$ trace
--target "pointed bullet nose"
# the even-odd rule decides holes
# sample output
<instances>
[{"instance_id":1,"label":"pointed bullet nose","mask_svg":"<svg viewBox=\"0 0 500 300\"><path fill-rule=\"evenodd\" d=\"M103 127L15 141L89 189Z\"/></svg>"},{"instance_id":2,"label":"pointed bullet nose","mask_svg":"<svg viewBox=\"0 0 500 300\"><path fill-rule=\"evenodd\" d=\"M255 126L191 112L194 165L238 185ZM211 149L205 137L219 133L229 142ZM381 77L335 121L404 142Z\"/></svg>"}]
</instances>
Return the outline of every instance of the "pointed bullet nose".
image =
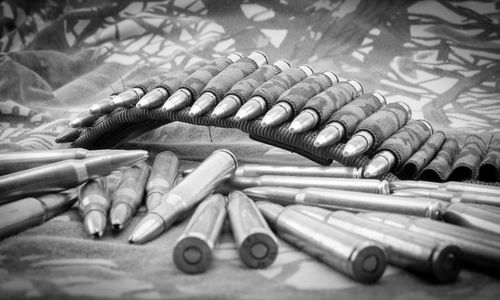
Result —
<instances>
[{"instance_id":1,"label":"pointed bullet nose","mask_svg":"<svg viewBox=\"0 0 500 300\"><path fill-rule=\"evenodd\" d=\"M196 101L191 108L189 112L189 115L194 117L202 115L209 111L210 109L214 107L217 101L215 95L210 92L204 92Z\"/></svg>"},{"instance_id":2,"label":"pointed bullet nose","mask_svg":"<svg viewBox=\"0 0 500 300\"><path fill-rule=\"evenodd\" d=\"M241 106L241 102L237 96L233 95L228 95L217 105L212 113L212 117L219 118L227 117L234 114L240 107Z\"/></svg>"},{"instance_id":3,"label":"pointed bullet nose","mask_svg":"<svg viewBox=\"0 0 500 300\"><path fill-rule=\"evenodd\" d=\"M313 144L315 148L316 147L317 148L326 146L326 145L328 141L327 137L323 135L318 135L315 140Z\"/></svg>"},{"instance_id":4,"label":"pointed bullet nose","mask_svg":"<svg viewBox=\"0 0 500 300\"><path fill-rule=\"evenodd\" d=\"M343 150L342 154L346 157L350 157L356 155L357 151L357 149L354 145L350 144L346 144Z\"/></svg>"},{"instance_id":5,"label":"pointed bullet nose","mask_svg":"<svg viewBox=\"0 0 500 300\"><path fill-rule=\"evenodd\" d=\"M191 97L190 92L184 89L179 89L170 96L166 101L162 107L163 110L170 111L175 111L185 107L190 104L191 100Z\"/></svg>"},{"instance_id":6,"label":"pointed bullet nose","mask_svg":"<svg viewBox=\"0 0 500 300\"><path fill-rule=\"evenodd\" d=\"M387 161L384 157L376 156L375 156L365 168L363 175L366 178L372 178L377 177L389 171L389 169L387 166Z\"/></svg>"},{"instance_id":7,"label":"pointed bullet nose","mask_svg":"<svg viewBox=\"0 0 500 300\"><path fill-rule=\"evenodd\" d=\"M290 133L299 133L303 131L302 124L298 121L292 121L288 129Z\"/></svg>"},{"instance_id":8,"label":"pointed bullet nose","mask_svg":"<svg viewBox=\"0 0 500 300\"><path fill-rule=\"evenodd\" d=\"M144 217L141 221L134 229L132 233L129 238L129 242L135 244L143 244L159 236L163 232L165 228L163 219L155 213L150 213Z\"/></svg>"},{"instance_id":9,"label":"pointed bullet nose","mask_svg":"<svg viewBox=\"0 0 500 300\"><path fill-rule=\"evenodd\" d=\"M84 230L89 236L95 239L101 238L103 235L104 231L106 227L106 223L107 221L105 213L104 215L101 211L95 210L91 210L93 211L88 212L85 216L83 224Z\"/></svg>"},{"instance_id":10,"label":"pointed bullet nose","mask_svg":"<svg viewBox=\"0 0 500 300\"><path fill-rule=\"evenodd\" d=\"M98 104L94 104L90 106L88 110L91 114L99 114L101 110L99 105Z\"/></svg>"},{"instance_id":11,"label":"pointed bullet nose","mask_svg":"<svg viewBox=\"0 0 500 300\"><path fill-rule=\"evenodd\" d=\"M69 127L76 128L81 127L80 124L81 126L81 121L77 119L73 120L71 120L68 125Z\"/></svg>"},{"instance_id":12,"label":"pointed bullet nose","mask_svg":"<svg viewBox=\"0 0 500 300\"><path fill-rule=\"evenodd\" d=\"M132 218L134 212L131 206L124 203L118 203L111 208L109 216L110 217L110 221L113 230L121 230L126 226L128 225Z\"/></svg>"}]
</instances>

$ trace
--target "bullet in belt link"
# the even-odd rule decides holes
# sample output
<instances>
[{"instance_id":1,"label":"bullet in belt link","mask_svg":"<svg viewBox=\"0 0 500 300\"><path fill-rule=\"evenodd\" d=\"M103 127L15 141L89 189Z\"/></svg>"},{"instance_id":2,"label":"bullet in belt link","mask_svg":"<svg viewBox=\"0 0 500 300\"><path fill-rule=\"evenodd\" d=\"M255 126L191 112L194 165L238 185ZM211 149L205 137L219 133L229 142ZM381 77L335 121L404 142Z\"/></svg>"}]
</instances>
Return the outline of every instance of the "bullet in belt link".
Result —
<instances>
[{"instance_id":1,"label":"bullet in belt link","mask_svg":"<svg viewBox=\"0 0 500 300\"><path fill-rule=\"evenodd\" d=\"M228 93L230 94L226 95L214 109L210 117L218 118L222 118L230 116L237 112L243 103L243 99L241 99L239 95ZM281 72L285 70L290 68L290 64L288 61L281 59L272 64ZM245 77L242 81L246 79ZM250 77L251 75L247 76Z\"/></svg>"},{"instance_id":2,"label":"bullet in belt link","mask_svg":"<svg viewBox=\"0 0 500 300\"><path fill-rule=\"evenodd\" d=\"M91 114L99 115L100 114L106 114L114 110L114 106L110 103L116 95L111 95L96 103L91 105L88 110Z\"/></svg>"},{"instance_id":3,"label":"bullet in belt link","mask_svg":"<svg viewBox=\"0 0 500 300\"><path fill-rule=\"evenodd\" d=\"M194 117L202 115L206 113L215 106L222 99L218 99L216 94L210 91L204 91L195 102L191 107L189 112L189 116ZM260 51L254 51L247 57L254 62L257 68L266 63L267 63L268 59L264 53ZM216 78L223 78L229 75L231 71L232 65L229 65L226 69L221 71L213 80L216 80ZM232 85L226 85L224 88L225 92L229 91ZM240 62L238 61L233 64L237 64ZM207 84L210 85L210 82ZM242 77L240 80L244 78Z\"/></svg>"},{"instance_id":4,"label":"bullet in belt link","mask_svg":"<svg viewBox=\"0 0 500 300\"><path fill-rule=\"evenodd\" d=\"M163 110L168 111L175 111L185 107L191 104L194 96L188 88L181 87L170 96L165 102L162 107ZM226 63L233 63L242 58L240 54L233 53L225 57ZM197 71L187 77L184 81L193 79L195 77L199 77L198 71ZM211 63L207 64L204 68L210 68L214 62L213 60ZM200 72L203 68L199 70Z\"/></svg>"},{"instance_id":5,"label":"bullet in belt link","mask_svg":"<svg viewBox=\"0 0 500 300\"><path fill-rule=\"evenodd\" d=\"M268 108L266 100L260 96L254 96L247 101L238 111L235 116L235 121L245 121L249 120L254 119L265 113ZM306 65L302 65L296 68L303 72L304 78L306 78L314 73L310 66ZM292 82L292 86L297 83L298 82ZM286 75L286 72L283 72L282 75ZM270 81L274 80L273 76ZM291 72L295 69L290 69ZM278 76L282 74L276 75Z\"/></svg>"}]
</instances>

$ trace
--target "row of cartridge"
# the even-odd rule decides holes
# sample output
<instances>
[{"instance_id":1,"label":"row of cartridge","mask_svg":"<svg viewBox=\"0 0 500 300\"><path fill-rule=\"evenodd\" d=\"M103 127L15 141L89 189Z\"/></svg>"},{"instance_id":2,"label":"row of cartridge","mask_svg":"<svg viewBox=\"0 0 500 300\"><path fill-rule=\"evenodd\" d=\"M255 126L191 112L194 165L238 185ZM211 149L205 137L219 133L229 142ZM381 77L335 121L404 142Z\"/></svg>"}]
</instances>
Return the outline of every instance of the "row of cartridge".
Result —
<instances>
[{"instance_id":1,"label":"row of cartridge","mask_svg":"<svg viewBox=\"0 0 500 300\"><path fill-rule=\"evenodd\" d=\"M258 122L258 126L272 130L285 126L291 137L316 132L310 147L320 149L345 143L340 154L346 159L364 154L372 158L362 174L366 178L378 178L388 172L392 172L404 179L418 179L434 181L455 180L468 180L497 181L500 177L500 152L485 139L475 135L468 136L462 148L453 137L446 137L442 131L434 132L431 124L425 120L411 120L411 108L403 102L388 103L382 94L375 92L365 94L362 86L358 81L344 79L329 71L316 73L307 65L293 67L285 60L281 59L269 65L267 56L258 50L245 57L235 53L206 62L199 62L179 71L172 71L132 85L128 89L110 96L90 106L89 111L82 113L69 122L69 128L58 135L57 142L78 142L78 137L95 134L91 127L106 121L106 115L117 109L132 109L177 112L185 111L192 121L206 115L211 120L232 118L236 122ZM99 145L83 145L94 148Z\"/></svg>"},{"instance_id":2,"label":"row of cartridge","mask_svg":"<svg viewBox=\"0 0 500 300\"><path fill-rule=\"evenodd\" d=\"M76 204L82 218L83 229L92 239L100 239L109 230L122 231L143 204L148 212L133 229L129 237L129 243L142 244L152 241L173 226L185 225L184 230L177 239L171 255L175 264L181 271L191 274L209 271L224 222L228 221L239 256L247 268L266 268L272 265L279 254L279 238L316 258L346 276L363 283L375 283L383 274L388 264L404 269L433 282L448 283L456 281L463 266L496 275L500 268L500 187L452 182L439 183L423 181L391 181L360 178L364 171L358 168L285 165L239 164L231 150L218 149L192 169L182 169L178 157L170 151L158 153L151 166L144 162L148 154L141 150L102 150L67 149L61 150L0 154L4 172L0 179L0 239L42 223ZM117 171L119 179L113 188L105 177Z\"/></svg>"}]
</instances>

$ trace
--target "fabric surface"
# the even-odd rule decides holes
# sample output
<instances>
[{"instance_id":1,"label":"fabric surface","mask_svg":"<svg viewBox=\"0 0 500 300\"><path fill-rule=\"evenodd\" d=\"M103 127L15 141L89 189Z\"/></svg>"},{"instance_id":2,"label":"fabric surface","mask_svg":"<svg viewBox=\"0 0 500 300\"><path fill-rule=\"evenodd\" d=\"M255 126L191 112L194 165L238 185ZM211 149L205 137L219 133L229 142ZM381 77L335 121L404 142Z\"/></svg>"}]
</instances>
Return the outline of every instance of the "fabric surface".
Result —
<instances>
[{"instance_id":1,"label":"fabric surface","mask_svg":"<svg viewBox=\"0 0 500 300\"><path fill-rule=\"evenodd\" d=\"M308 64L317 72L330 71L344 78L360 80L366 94L375 91L384 95L389 103L402 101L410 105L413 119L425 119L463 145L466 134L477 134L490 143L489 148L498 149L500 126L500 66L498 26L500 19L500 7L497 1L372 1L368 0L260 1L215 0L97 1L23 1L7 0L0 3L0 151L14 151L68 147L54 143L54 137L67 126L68 121L93 103L148 78L237 52L245 56L254 50L264 51L272 62L283 57L294 66ZM94 241L85 236L75 208L41 226L0 241L0 299L22 298L139 298L146 299L169 298L243 298L302 299L306 298L415 299L496 299L500 291L497 278L465 269L455 284L437 285L403 270L390 267L380 282L370 286L358 284L280 240L280 252L276 261L269 269L249 270L239 261L232 238L227 229L217 248L213 264L207 273L194 276L183 274L173 265L171 251L186 222L177 225L153 242L142 246L129 245L126 241L129 233L144 214L144 207L125 231L119 234L106 233L102 241ZM168 149L190 159L199 159L219 148L229 148L242 158L260 157L273 148L251 140L239 130L206 127L174 123L144 134L125 147L138 147L155 152ZM286 153L281 156L289 160L298 161L303 158ZM182 168L194 167L192 160L182 160Z\"/></svg>"}]
</instances>

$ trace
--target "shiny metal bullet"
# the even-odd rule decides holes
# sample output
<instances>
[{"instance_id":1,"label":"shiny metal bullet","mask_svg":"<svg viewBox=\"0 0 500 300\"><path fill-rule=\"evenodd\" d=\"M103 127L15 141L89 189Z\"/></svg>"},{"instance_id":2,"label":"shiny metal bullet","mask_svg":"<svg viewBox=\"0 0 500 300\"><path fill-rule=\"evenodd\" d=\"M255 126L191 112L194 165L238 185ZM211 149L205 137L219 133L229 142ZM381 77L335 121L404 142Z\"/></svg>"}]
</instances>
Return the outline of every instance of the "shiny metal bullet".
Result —
<instances>
[{"instance_id":1,"label":"shiny metal bullet","mask_svg":"<svg viewBox=\"0 0 500 300\"><path fill-rule=\"evenodd\" d=\"M261 211L268 223L276 230L280 237L307 253L317 258L336 270L362 283L373 283L379 280L385 270L387 262L386 253L383 247L376 243L362 238L355 234L349 233L336 228L289 207L283 209L280 205L265 202L258 202L257 206Z\"/></svg>"},{"instance_id":2,"label":"shiny metal bullet","mask_svg":"<svg viewBox=\"0 0 500 300\"><path fill-rule=\"evenodd\" d=\"M90 237L95 239L103 237L107 222L107 215L111 206L111 200L106 195L104 188L98 180L93 180L93 179L86 182L79 190L79 212L82 217L84 230Z\"/></svg>"},{"instance_id":3,"label":"shiny metal bullet","mask_svg":"<svg viewBox=\"0 0 500 300\"><path fill-rule=\"evenodd\" d=\"M87 111L85 111L79 114L69 122L68 126L74 128L87 127L91 126L99 117L98 115L92 114Z\"/></svg>"},{"instance_id":4,"label":"shiny metal bullet","mask_svg":"<svg viewBox=\"0 0 500 300\"><path fill-rule=\"evenodd\" d=\"M251 164L243 164L238 167L234 175L235 176L248 177L252 177L264 175L294 176L328 177L331 178L352 178L354 179L361 178L362 174L362 168L346 167L318 166L294 166Z\"/></svg>"},{"instance_id":5,"label":"shiny metal bullet","mask_svg":"<svg viewBox=\"0 0 500 300\"><path fill-rule=\"evenodd\" d=\"M377 109L387 104L384 96L375 92L365 96L365 98L361 96L351 102L338 110L335 114L341 114L350 115L353 119L355 115L360 121L362 116L368 117L372 111L371 109ZM346 129L343 124L337 121L333 121L325 126L318 134L314 142L314 147L323 147L330 146L340 141L346 134ZM369 109L365 109L367 100L371 101L376 100L375 105L371 105ZM359 112L353 115L353 110Z\"/></svg>"},{"instance_id":6,"label":"shiny metal bullet","mask_svg":"<svg viewBox=\"0 0 500 300\"><path fill-rule=\"evenodd\" d=\"M146 182L147 182L150 172L150 167L145 162L141 162L122 172L119 183L111 197L111 207L109 215L110 222L113 230L121 230L130 223L132 218L141 204L144 196Z\"/></svg>"},{"instance_id":7,"label":"shiny metal bullet","mask_svg":"<svg viewBox=\"0 0 500 300\"><path fill-rule=\"evenodd\" d=\"M483 205L493 206L496 207L500 207L500 198L496 196L481 194L477 193L459 192L454 192L442 190L426 189L403 189L392 192L392 194L396 196L411 197L419 196L432 198L442 200L447 202L456 203L460 202L461 203Z\"/></svg>"},{"instance_id":8,"label":"shiny metal bullet","mask_svg":"<svg viewBox=\"0 0 500 300\"><path fill-rule=\"evenodd\" d=\"M179 165L179 159L173 152L165 151L157 155L153 164L152 167L148 182L146 185L146 206L148 211L150 211L159 205L164 194L171 190L178 175Z\"/></svg>"},{"instance_id":9,"label":"shiny metal bullet","mask_svg":"<svg viewBox=\"0 0 500 300\"><path fill-rule=\"evenodd\" d=\"M135 106L138 101L145 95L145 91L142 89L137 87L126 91L122 92L117 95L112 99L111 99L110 103L113 107L114 108L120 107Z\"/></svg>"},{"instance_id":10,"label":"shiny metal bullet","mask_svg":"<svg viewBox=\"0 0 500 300\"><path fill-rule=\"evenodd\" d=\"M21 232L25 230L42 224L54 217L65 212L73 206L77 199L75 191L60 193L48 194L37 197L30 197L0 206L0 240L8 236Z\"/></svg>"},{"instance_id":11,"label":"shiny metal bullet","mask_svg":"<svg viewBox=\"0 0 500 300\"><path fill-rule=\"evenodd\" d=\"M251 198L273 202L275 198L281 203L292 204L301 204L322 207L331 210L346 210L354 212L361 212L372 211L389 212L430 218L440 220L444 211L446 210L447 203L439 200L424 198L409 198L352 191L310 187L311 188L298 189L279 187L255 187L242 190Z\"/></svg>"},{"instance_id":12,"label":"shiny metal bullet","mask_svg":"<svg viewBox=\"0 0 500 300\"><path fill-rule=\"evenodd\" d=\"M81 134L84 130L81 128L76 128L68 127L58 134L54 141L57 143L66 143L75 141Z\"/></svg>"},{"instance_id":13,"label":"shiny metal bullet","mask_svg":"<svg viewBox=\"0 0 500 300\"><path fill-rule=\"evenodd\" d=\"M152 90L144 95L136 104L136 108L143 109L156 107L161 105L165 102L162 100L167 99L168 95L169 97L169 92L163 87L157 87Z\"/></svg>"},{"instance_id":14,"label":"shiny metal bullet","mask_svg":"<svg viewBox=\"0 0 500 300\"><path fill-rule=\"evenodd\" d=\"M185 107L192 103L194 95L192 93L189 89L190 88L182 87L182 83L180 88L169 97L165 102L162 107L163 110L170 111L175 111ZM225 57L227 63L233 63L240 59L241 55L234 53ZM195 72L189 75L185 80L190 80L193 76L197 77L200 75ZM214 61L211 62L204 67L210 68Z\"/></svg>"},{"instance_id":15,"label":"shiny metal bullet","mask_svg":"<svg viewBox=\"0 0 500 300\"><path fill-rule=\"evenodd\" d=\"M137 150L133 150L120 153L89 158L78 160L68 160L57 162L34 168L6 175L0 176L0 204L25 197L29 195L36 195L59 192L78 186L88 180L108 175L112 172L127 168L140 161L144 161L147 157L147 151Z\"/></svg>"},{"instance_id":16,"label":"shiny metal bullet","mask_svg":"<svg viewBox=\"0 0 500 300\"><path fill-rule=\"evenodd\" d=\"M247 101L238 111L235 116L235 121L244 121L254 119L261 115L268 109L266 100L260 96L254 96ZM306 65L302 65L297 68L304 72L305 77L312 75L313 71L310 67Z\"/></svg>"},{"instance_id":17,"label":"shiny metal bullet","mask_svg":"<svg viewBox=\"0 0 500 300\"><path fill-rule=\"evenodd\" d=\"M237 94L231 94L231 90L225 97L214 109L211 116L215 118L222 118L227 117L236 113L243 104L243 100L248 100L246 99L241 99ZM279 72L281 72L290 68L290 64L288 61L281 59L272 64L277 68ZM252 75L247 76L251 77Z\"/></svg>"},{"instance_id":18,"label":"shiny metal bullet","mask_svg":"<svg viewBox=\"0 0 500 300\"><path fill-rule=\"evenodd\" d=\"M237 166L237 160L230 151L223 149L215 151L205 160L190 174L163 196L160 204L146 215L136 227L129 238L129 243L143 244L157 237L168 228L178 219L180 215L184 214L197 204L204 198L213 191L218 184L228 179L234 172Z\"/></svg>"},{"instance_id":19,"label":"shiny metal bullet","mask_svg":"<svg viewBox=\"0 0 500 300\"><path fill-rule=\"evenodd\" d=\"M366 130L360 130L352 136L352 138L348 140L343 150L343 156L348 157L356 156L366 152L373 147L375 142L374 138L371 133ZM411 109L406 103L402 102L397 103L392 105L400 104L398 105L403 108L408 116L409 120L411 117ZM371 119L378 119L379 114L384 116L387 115L387 110L386 112L383 107L382 109L375 113L366 120L371 121ZM371 124L375 127L381 124Z\"/></svg>"},{"instance_id":20,"label":"shiny metal bullet","mask_svg":"<svg viewBox=\"0 0 500 300\"><path fill-rule=\"evenodd\" d=\"M335 178L317 177L295 176L266 175L255 177L242 177L234 176L228 181L233 185L240 188L259 187L269 186L272 187L287 187L298 188L317 187L331 189L345 190L379 194L389 194L389 184L386 180L381 181L376 179L360 179L354 180L346 178Z\"/></svg>"},{"instance_id":21,"label":"shiny metal bullet","mask_svg":"<svg viewBox=\"0 0 500 300\"><path fill-rule=\"evenodd\" d=\"M382 150L375 154L372 159L365 167L363 176L366 178L376 178L392 170L397 165L397 158L395 152L392 152L399 148L391 145L395 139L398 142L404 139L412 138L413 137L404 131L409 130L412 125L414 130L421 128L420 126L424 126L429 136L433 134L433 127L428 121L424 120L409 121L407 125L397 132L390 138L382 143L382 144L379 148L385 149L390 148L395 150ZM403 145L412 149L412 144L418 146L416 150L421 146L416 143L407 142ZM403 154L398 158L403 161L410 157L401 157Z\"/></svg>"},{"instance_id":22,"label":"shiny metal bullet","mask_svg":"<svg viewBox=\"0 0 500 300\"><path fill-rule=\"evenodd\" d=\"M289 131L292 133L300 133L308 131L314 128L319 124L320 120L320 116L316 110L311 108L307 108L303 110L294 118L289 127ZM347 84L353 88L355 92L347 101L350 101L363 93L363 89L361 85L358 81L354 80L347 81L341 82L339 84L343 85ZM330 90L339 90L339 88L334 85L329 88L323 92L324 94ZM336 100L336 98L329 98L327 99L331 99L332 102ZM309 100L314 102L314 97Z\"/></svg>"},{"instance_id":23,"label":"shiny metal bullet","mask_svg":"<svg viewBox=\"0 0 500 300\"><path fill-rule=\"evenodd\" d=\"M216 105L222 99L218 99L217 95L212 92L208 91L204 91L192 106L189 112L189 116L194 117L202 115L206 113ZM253 51L248 57L248 59L252 60L258 68L260 66L268 62L267 56L263 52L259 51ZM234 73L230 73L232 68L236 68L230 65L227 69L220 72L217 76L217 78L222 78L225 76L226 79L230 79L226 75L232 74L234 77ZM231 89L232 84L226 85L227 85L224 89L224 94ZM239 64L236 61L235 64Z\"/></svg>"},{"instance_id":24,"label":"shiny metal bullet","mask_svg":"<svg viewBox=\"0 0 500 300\"><path fill-rule=\"evenodd\" d=\"M426 181L413 181L402 180L398 181L391 181L390 186L391 191L401 190L410 188L427 189L443 190L445 191L465 193L474 193L483 195L487 195L496 197L500 197L500 187L488 185L474 184L470 183L450 181L443 183L432 182Z\"/></svg>"},{"instance_id":25,"label":"shiny metal bullet","mask_svg":"<svg viewBox=\"0 0 500 300\"><path fill-rule=\"evenodd\" d=\"M226 218L226 199L221 194L215 194L207 197L197 208L184 231L177 240L173 252L173 260L176 266L185 273L194 274L205 272L211 264L214 249L220 234L223 225Z\"/></svg>"},{"instance_id":26,"label":"shiny metal bullet","mask_svg":"<svg viewBox=\"0 0 500 300\"><path fill-rule=\"evenodd\" d=\"M227 210L232 231L240 258L245 265L251 268L265 268L272 264L276 258L278 253L278 244L276 238L268 226L261 213L253 201L248 198L245 194L239 191L234 191L229 194L229 200Z\"/></svg>"},{"instance_id":27,"label":"shiny metal bullet","mask_svg":"<svg viewBox=\"0 0 500 300\"><path fill-rule=\"evenodd\" d=\"M446 207L443 216L444 221L450 223L466 227L487 231L500 235L500 215L490 211L460 203L452 203Z\"/></svg>"},{"instance_id":28,"label":"shiny metal bullet","mask_svg":"<svg viewBox=\"0 0 500 300\"><path fill-rule=\"evenodd\" d=\"M426 276L430 276L432 279L441 283L448 283L456 280L461 270L461 253L460 248L449 243L441 242L429 237L419 235L397 227L392 226L358 215L345 211L340 211L332 212L321 208L302 205L295 205L290 207L347 232L361 236L367 239L372 240L384 246L387 251L389 263L397 266Z\"/></svg>"},{"instance_id":29,"label":"shiny metal bullet","mask_svg":"<svg viewBox=\"0 0 500 300\"><path fill-rule=\"evenodd\" d=\"M45 165L56 162L71 159L82 159L106 155L111 155L120 153L124 153L128 150L88 150L81 148L69 148L67 149L33 151L24 151L0 153L0 175L2 175L16 172Z\"/></svg>"},{"instance_id":30,"label":"shiny metal bullet","mask_svg":"<svg viewBox=\"0 0 500 300\"><path fill-rule=\"evenodd\" d=\"M428 236L440 241L447 242L459 246L463 253L462 259L466 265L482 270L491 271L496 275L500 269L500 252L497 250L500 249L500 238L497 234L493 234L485 231L477 230L437 221L421 218L414 218L397 214L379 213L364 213L363 215L373 220L404 229L408 232L412 232L424 236Z\"/></svg>"},{"instance_id":31,"label":"shiny metal bullet","mask_svg":"<svg viewBox=\"0 0 500 300\"><path fill-rule=\"evenodd\" d=\"M106 114L111 112L114 108L112 104L111 105L111 100L117 95L110 95L104 99L90 106L88 110L91 114L99 115L100 114Z\"/></svg>"}]
</instances>

